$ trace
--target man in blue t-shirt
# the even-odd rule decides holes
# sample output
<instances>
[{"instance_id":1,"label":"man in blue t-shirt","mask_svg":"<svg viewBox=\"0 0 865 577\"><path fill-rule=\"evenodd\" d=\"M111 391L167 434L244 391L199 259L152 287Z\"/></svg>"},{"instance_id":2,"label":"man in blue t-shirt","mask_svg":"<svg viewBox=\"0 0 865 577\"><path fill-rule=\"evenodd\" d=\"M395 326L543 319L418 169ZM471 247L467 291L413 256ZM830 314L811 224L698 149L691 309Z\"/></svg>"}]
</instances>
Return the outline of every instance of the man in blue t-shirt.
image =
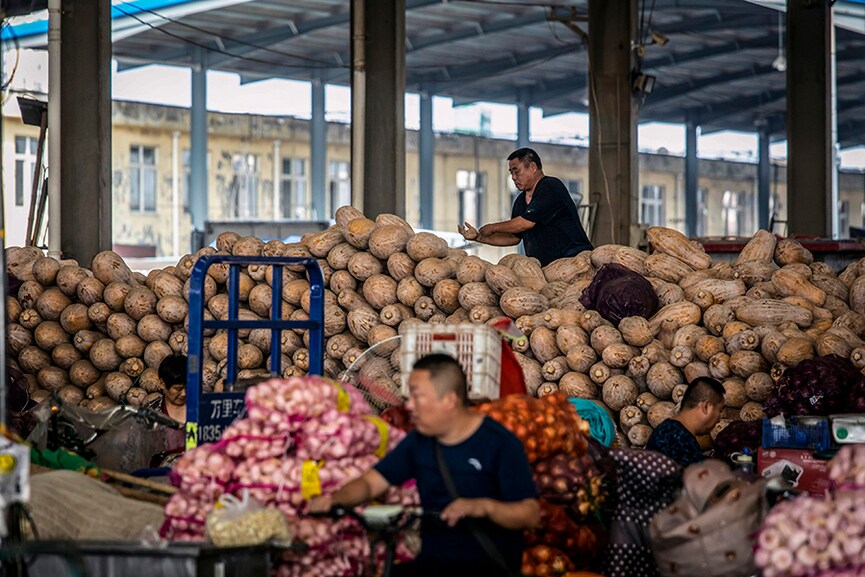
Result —
<instances>
[{"instance_id":1,"label":"man in blue t-shirt","mask_svg":"<svg viewBox=\"0 0 865 577\"><path fill-rule=\"evenodd\" d=\"M523 530L538 525L540 517L536 488L528 460L520 441L499 423L472 410L468 406L465 374L456 360L444 354L432 354L417 360L410 375L408 407L416 427L399 445L370 471L347 484L332 495L314 498L309 505L310 511L328 511L333 505L355 506L380 497L392 486L416 479L422 506L426 511L441 511L439 519L425 518L421 526L422 551L414 562L396 566L393 574L406 576L493 577L520 574L523 546ZM436 448L438 443L458 497L453 497L439 465ZM498 560L490 555L477 537L483 533L498 552Z\"/></svg>"},{"instance_id":2,"label":"man in blue t-shirt","mask_svg":"<svg viewBox=\"0 0 865 577\"><path fill-rule=\"evenodd\" d=\"M645 448L665 455L685 467L704 460L704 456L696 437L709 434L719 421L724 404L725 389L718 380L708 377L699 377L690 383L681 401L681 409L677 415L662 422L653 432Z\"/></svg>"},{"instance_id":3,"label":"man in blue t-shirt","mask_svg":"<svg viewBox=\"0 0 865 577\"><path fill-rule=\"evenodd\" d=\"M466 239L496 246L512 246L523 242L526 255L537 258L543 267L560 258L575 256L581 252L593 248L582 226L576 206L564 184L558 178L547 176L543 173L541 160L537 152L530 148L521 148L508 155L509 172L517 189L522 191L513 204L511 220L484 225L479 230L467 223L457 229Z\"/></svg>"}]
</instances>

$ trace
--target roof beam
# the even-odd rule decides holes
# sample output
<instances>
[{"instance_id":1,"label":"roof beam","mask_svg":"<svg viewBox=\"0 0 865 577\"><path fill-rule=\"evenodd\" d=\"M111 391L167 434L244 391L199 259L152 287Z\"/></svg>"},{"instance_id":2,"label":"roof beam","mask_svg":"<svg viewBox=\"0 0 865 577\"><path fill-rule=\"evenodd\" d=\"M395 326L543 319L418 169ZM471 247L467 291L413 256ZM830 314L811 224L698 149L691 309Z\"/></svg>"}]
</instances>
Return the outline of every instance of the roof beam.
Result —
<instances>
[{"instance_id":1,"label":"roof beam","mask_svg":"<svg viewBox=\"0 0 865 577\"><path fill-rule=\"evenodd\" d=\"M512 18L482 22L477 22L472 25L463 26L445 33L426 35L407 39L407 53L413 53L428 48L451 42L469 39L505 31L547 21L546 11L536 11L533 13L516 15Z\"/></svg>"},{"instance_id":2,"label":"roof beam","mask_svg":"<svg viewBox=\"0 0 865 577\"><path fill-rule=\"evenodd\" d=\"M646 106L650 106L692 93L714 85L771 74L778 73L769 62L761 65L751 65L746 68L730 71L696 80L689 83L682 82L672 86L661 86L655 89L647 99ZM863 51L857 48L836 52L836 60L851 60L861 58Z\"/></svg>"},{"instance_id":3,"label":"roof beam","mask_svg":"<svg viewBox=\"0 0 865 577\"><path fill-rule=\"evenodd\" d=\"M268 46L281 43L321 29L348 24L350 20L350 10L345 10L329 16L312 20L308 22L304 21L263 33L253 34L241 40L259 46ZM214 67L237 56L245 55L260 49L238 42L224 41L227 54L212 54L208 61L210 67ZM406 0L406 11L443 3L447 0Z\"/></svg>"},{"instance_id":4,"label":"roof beam","mask_svg":"<svg viewBox=\"0 0 865 577\"><path fill-rule=\"evenodd\" d=\"M350 10L343 10L330 15L296 22L291 21L286 25L270 30L247 35L238 39L221 39L220 49L210 53L208 59L208 67L217 68L222 64L235 58L247 56L261 49L287 41L321 29L349 24L350 16ZM184 47L163 53L159 57L162 62L177 64L191 62L192 56L192 49ZM447 0L406 0L406 10L410 10L443 3ZM218 33L214 33L214 37L218 37Z\"/></svg>"},{"instance_id":5,"label":"roof beam","mask_svg":"<svg viewBox=\"0 0 865 577\"><path fill-rule=\"evenodd\" d=\"M730 115L776 102L786 97L787 91L785 87L753 95L735 98L721 103L695 108L685 111L685 115L690 115L696 119L699 124L708 123L714 123ZM856 72L836 79L836 86L839 87L848 84L855 84L865 80L861 72ZM853 100L838 101L839 112L842 108L842 103L848 107L855 103L861 103L861 98Z\"/></svg>"},{"instance_id":6,"label":"roof beam","mask_svg":"<svg viewBox=\"0 0 865 577\"><path fill-rule=\"evenodd\" d=\"M534 64L550 60L570 53L574 53L584 50L583 44L566 44L557 46L547 46L533 51L518 53L513 53L498 59L454 66L441 67L430 73L416 72L409 70L406 81L408 85L414 85L428 84L433 91L446 90L455 86L482 81L490 77L505 74L511 71Z\"/></svg>"},{"instance_id":7,"label":"roof beam","mask_svg":"<svg viewBox=\"0 0 865 577\"><path fill-rule=\"evenodd\" d=\"M689 62L700 60L747 49L762 48L775 45L778 40L767 37L761 37L746 41L736 42L691 51L684 53L667 55L647 60L643 62L643 70L650 70L655 71L663 67L680 65ZM530 103L534 105L541 105L546 102L558 99L587 87L587 75L575 76L571 75L556 82L547 82L557 87L553 90L535 91L534 89L530 91Z\"/></svg>"},{"instance_id":8,"label":"roof beam","mask_svg":"<svg viewBox=\"0 0 865 577\"><path fill-rule=\"evenodd\" d=\"M838 140L840 148L848 148L865 145L865 120L853 121L838 125Z\"/></svg>"}]
</instances>

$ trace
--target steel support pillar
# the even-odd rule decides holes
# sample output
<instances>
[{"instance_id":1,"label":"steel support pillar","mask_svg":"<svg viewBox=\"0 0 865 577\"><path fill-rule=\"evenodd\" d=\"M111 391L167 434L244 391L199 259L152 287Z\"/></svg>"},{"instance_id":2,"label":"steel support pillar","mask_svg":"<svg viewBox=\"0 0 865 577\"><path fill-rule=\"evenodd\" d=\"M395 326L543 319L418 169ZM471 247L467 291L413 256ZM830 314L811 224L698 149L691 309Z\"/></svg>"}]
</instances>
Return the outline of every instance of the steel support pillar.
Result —
<instances>
[{"instance_id":1,"label":"steel support pillar","mask_svg":"<svg viewBox=\"0 0 865 577\"><path fill-rule=\"evenodd\" d=\"M310 134L310 178L312 218L319 220L326 220L331 218L338 207L331 207L329 214L327 204L326 184L327 176L327 127L325 117L325 84L320 74L312 82L312 98Z\"/></svg>"},{"instance_id":2,"label":"steel support pillar","mask_svg":"<svg viewBox=\"0 0 865 577\"><path fill-rule=\"evenodd\" d=\"M75 258L85 267L96 253L112 248L112 182L111 169L112 147L111 117L112 113L111 86L111 0L96 0L89 2L63 0L61 20L62 41L61 50L61 129L62 135L60 173L49 176L60 179L62 220L60 246L64 258Z\"/></svg>"},{"instance_id":3,"label":"steel support pillar","mask_svg":"<svg viewBox=\"0 0 865 577\"><path fill-rule=\"evenodd\" d=\"M405 76L405 0L355 0L351 3L352 17L352 129L352 165L362 161L362 170L352 172L353 204L362 206L363 211L370 219L381 213L394 213L405 217L405 131L404 108ZM362 203L357 199L362 194ZM362 116L362 122L356 122Z\"/></svg>"},{"instance_id":4,"label":"steel support pillar","mask_svg":"<svg viewBox=\"0 0 865 577\"><path fill-rule=\"evenodd\" d=\"M420 201L419 205L420 227L424 229L434 229L434 141L432 95L427 91L421 91L420 96L419 162L419 175Z\"/></svg>"},{"instance_id":5,"label":"steel support pillar","mask_svg":"<svg viewBox=\"0 0 865 577\"><path fill-rule=\"evenodd\" d=\"M787 0L786 22L787 36L787 92L788 176L787 180L788 230L790 234L805 234L827 237L832 235L835 208L832 197L833 144L831 134L831 15L830 0Z\"/></svg>"},{"instance_id":6,"label":"steel support pillar","mask_svg":"<svg viewBox=\"0 0 865 577\"><path fill-rule=\"evenodd\" d=\"M529 105L522 101L517 104L517 148L530 147L530 135L529 131L530 127L529 114Z\"/></svg>"},{"instance_id":7,"label":"steel support pillar","mask_svg":"<svg viewBox=\"0 0 865 577\"><path fill-rule=\"evenodd\" d=\"M206 244L204 237L204 228L205 222L208 218L208 171L207 160L208 138L208 119L206 102L207 86L207 69L206 52L201 48L195 48L195 63L192 69L191 88L190 137L190 182L189 205L192 227L192 252L201 248Z\"/></svg>"},{"instance_id":8,"label":"steel support pillar","mask_svg":"<svg viewBox=\"0 0 865 577\"><path fill-rule=\"evenodd\" d=\"M697 124L692 121L686 122L686 145L685 168L685 217L686 235L690 237L697 237L697 216L698 208L697 204L699 172L698 162L697 145L698 135Z\"/></svg>"},{"instance_id":9,"label":"steel support pillar","mask_svg":"<svg viewBox=\"0 0 865 577\"><path fill-rule=\"evenodd\" d=\"M590 61L589 84L590 118L589 185L591 201L599 203L592 241L596 245L612 243L629 244L631 240L632 224L637 223L637 121L638 111L632 88L633 53L631 45L636 33L637 0L589 0L589 51Z\"/></svg>"},{"instance_id":10,"label":"steel support pillar","mask_svg":"<svg viewBox=\"0 0 865 577\"><path fill-rule=\"evenodd\" d=\"M757 193L758 211L758 227L761 229L768 229L770 220L772 216L769 211L770 210L771 178L771 162L769 150L770 146L770 136L768 128L765 124L758 126L758 189Z\"/></svg>"}]
</instances>

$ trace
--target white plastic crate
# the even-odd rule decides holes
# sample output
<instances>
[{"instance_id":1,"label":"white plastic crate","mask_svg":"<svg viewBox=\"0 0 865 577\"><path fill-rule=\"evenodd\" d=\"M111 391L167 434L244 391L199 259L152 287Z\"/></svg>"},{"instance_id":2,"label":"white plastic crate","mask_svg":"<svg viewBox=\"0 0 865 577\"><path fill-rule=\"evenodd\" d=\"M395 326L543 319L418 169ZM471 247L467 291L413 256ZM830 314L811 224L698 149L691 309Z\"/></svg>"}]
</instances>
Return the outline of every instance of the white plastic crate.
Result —
<instances>
[{"instance_id":1,"label":"white plastic crate","mask_svg":"<svg viewBox=\"0 0 865 577\"><path fill-rule=\"evenodd\" d=\"M412 367L418 359L432 353L444 353L456 358L467 375L468 394L469 399L499 398L501 362L501 337L495 329L487 325L470 323L444 324L411 323L403 329L400 357L402 392L404 396L408 397L408 378Z\"/></svg>"}]
</instances>

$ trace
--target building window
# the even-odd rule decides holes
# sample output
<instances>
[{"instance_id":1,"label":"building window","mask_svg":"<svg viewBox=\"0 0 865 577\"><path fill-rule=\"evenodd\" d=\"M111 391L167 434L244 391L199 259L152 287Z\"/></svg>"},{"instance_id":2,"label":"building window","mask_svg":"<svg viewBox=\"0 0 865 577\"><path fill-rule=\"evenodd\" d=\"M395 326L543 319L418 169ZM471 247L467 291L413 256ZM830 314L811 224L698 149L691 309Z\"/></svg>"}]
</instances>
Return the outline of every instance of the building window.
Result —
<instances>
[{"instance_id":1,"label":"building window","mask_svg":"<svg viewBox=\"0 0 865 577\"><path fill-rule=\"evenodd\" d=\"M330 215L333 216L337 208L351 204L351 196L350 163L347 161L329 161L329 189Z\"/></svg>"},{"instance_id":2,"label":"building window","mask_svg":"<svg viewBox=\"0 0 865 577\"><path fill-rule=\"evenodd\" d=\"M725 191L722 200L722 217L724 232L725 236L742 236L751 234L752 222L753 214L752 213L753 207L751 202L752 196L745 192L741 192Z\"/></svg>"},{"instance_id":3,"label":"building window","mask_svg":"<svg viewBox=\"0 0 865 577\"><path fill-rule=\"evenodd\" d=\"M156 166L156 151L155 147L137 146L130 146L130 209L134 212L156 212L156 191L157 187Z\"/></svg>"},{"instance_id":4,"label":"building window","mask_svg":"<svg viewBox=\"0 0 865 577\"><path fill-rule=\"evenodd\" d=\"M849 234L850 219L849 216L849 201L845 200L838 200L838 229L840 238L848 238Z\"/></svg>"},{"instance_id":5,"label":"building window","mask_svg":"<svg viewBox=\"0 0 865 577\"><path fill-rule=\"evenodd\" d=\"M644 185L641 192L640 209L640 223L650 226L665 226L664 203L664 187L657 185Z\"/></svg>"},{"instance_id":6,"label":"building window","mask_svg":"<svg viewBox=\"0 0 865 577\"><path fill-rule=\"evenodd\" d=\"M696 221L695 234L699 237L704 237L708 235L707 226L708 204L708 191L704 188L698 188L697 192Z\"/></svg>"},{"instance_id":7,"label":"building window","mask_svg":"<svg viewBox=\"0 0 865 577\"><path fill-rule=\"evenodd\" d=\"M564 181L564 182L574 203L579 206L583 200L583 181L580 179L568 179Z\"/></svg>"},{"instance_id":8,"label":"building window","mask_svg":"<svg viewBox=\"0 0 865 577\"><path fill-rule=\"evenodd\" d=\"M460 170L457 173L457 181L459 212L459 223L468 222L473 225L479 226L483 224L483 203L486 177L484 173L472 171Z\"/></svg>"},{"instance_id":9,"label":"building window","mask_svg":"<svg viewBox=\"0 0 865 577\"><path fill-rule=\"evenodd\" d=\"M283 218L291 219L306 220L310 219L307 192L306 159L292 158L283 158L282 164L281 209Z\"/></svg>"},{"instance_id":10,"label":"building window","mask_svg":"<svg viewBox=\"0 0 865 577\"><path fill-rule=\"evenodd\" d=\"M229 216L236 218L254 218L258 216L258 192L259 186L258 159L256 155L244 153L237 153L232 155L232 167L233 173L231 183L229 187Z\"/></svg>"},{"instance_id":11,"label":"building window","mask_svg":"<svg viewBox=\"0 0 865 577\"><path fill-rule=\"evenodd\" d=\"M15 136L15 206L24 206L24 201L25 195L29 195L32 190L33 179L36 161L37 143L37 139L27 136Z\"/></svg>"}]
</instances>

